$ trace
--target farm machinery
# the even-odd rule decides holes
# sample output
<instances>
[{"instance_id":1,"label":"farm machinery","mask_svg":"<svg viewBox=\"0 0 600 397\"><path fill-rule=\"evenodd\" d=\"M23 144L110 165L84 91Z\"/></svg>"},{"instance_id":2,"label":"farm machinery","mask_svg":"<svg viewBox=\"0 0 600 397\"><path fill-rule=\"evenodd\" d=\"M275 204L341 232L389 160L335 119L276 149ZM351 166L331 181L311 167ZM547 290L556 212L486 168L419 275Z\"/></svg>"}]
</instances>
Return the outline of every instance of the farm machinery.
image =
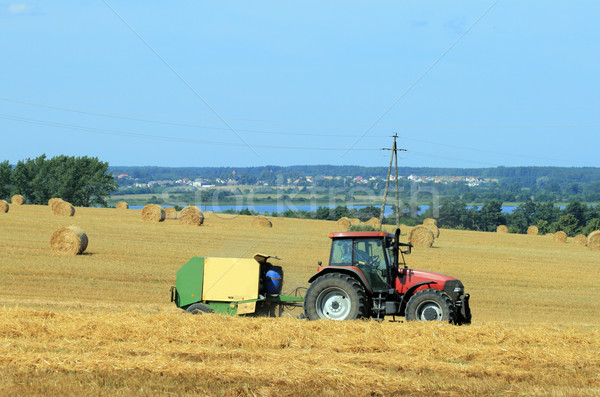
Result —
<instances>
[{"instance_id":1,"label":"farm machinery","mask_svg":"<svg viewBox=\"0 0 600 397\"><path fill-rule=\"evenodd\" d=\"M328 266L319 262L318 271L308 280L310 284L304 297L280 295L283 278L282 268L269 263L270 256L258 254L252 259L220 258L193 258L177 272L176 286L171 288L171 299L179 307L192 313L218 312L228 314L274 315L276 307L283 305L303 306L304 312L302 316L311 320L325 319L344 320L371 318L382 320L387 316L404 316L407 321L442 321L459 325L471 323L469 299L460 280L441 274L408 268L403 255L411 253L412 245L400 242L400 229L393 234L379 231L329 233L332 242Z\"/></svg>"}]
</instances>

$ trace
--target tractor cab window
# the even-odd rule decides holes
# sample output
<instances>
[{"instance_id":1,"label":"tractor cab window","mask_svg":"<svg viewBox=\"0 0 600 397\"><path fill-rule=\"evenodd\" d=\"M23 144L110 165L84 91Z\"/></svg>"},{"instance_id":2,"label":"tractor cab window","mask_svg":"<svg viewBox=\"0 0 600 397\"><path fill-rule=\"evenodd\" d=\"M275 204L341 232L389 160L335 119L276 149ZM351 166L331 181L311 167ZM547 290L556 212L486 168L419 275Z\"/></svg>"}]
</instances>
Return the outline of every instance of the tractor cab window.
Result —
<instances>
[{"instance_id":1,"label":"tractor cab window","mask_svg":"<svg viewBox=\"0 0 600 397\"><path fill-rule=\"evenodd\" d=\"M370 281L371 285L374 290L387 288L387 250L384 248L382 239L373 238L375 239L355 239L353 246L353 265L359 267Z\"/></svg>"},{"instance_id":2,"label":"tractor cab window","mask_svg":"<svg viewBox=\"0 0 600 397\"><path fill-rule=\"evenodd\" d=\"M352 239L338 239L333 241L330 262L330 264L335 265L350 265L352 262Z\"/></svg>"}]
</instances>

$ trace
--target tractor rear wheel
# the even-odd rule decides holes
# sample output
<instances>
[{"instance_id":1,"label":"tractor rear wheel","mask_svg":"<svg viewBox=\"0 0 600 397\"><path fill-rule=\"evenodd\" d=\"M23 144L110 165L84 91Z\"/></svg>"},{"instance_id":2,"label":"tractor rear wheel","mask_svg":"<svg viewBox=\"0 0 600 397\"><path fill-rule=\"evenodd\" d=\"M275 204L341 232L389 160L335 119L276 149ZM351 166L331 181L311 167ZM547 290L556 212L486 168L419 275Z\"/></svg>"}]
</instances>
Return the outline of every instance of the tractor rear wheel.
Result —
<instances>
[{"instance_id":1,"label":"tractor rear wheel","mask_svg":"<svg viewBox=\"0 0 600 397\"><path fill-rule=\"evenodd\" d=\"M191 314L198 315L206 313L213 313L213 311L208 305L200 303L195 303L186 308L186 312Z\"/></svg>"},{"instance_id":2,"label":"tractor rear wheel","mask_svg":"<svg viewBox=\"0 0 600 397\"><path fill-rule=\"evenodd\" d=\"M351 320L367 316L367 298L363 287L358 281L347 275L340 273L330 273L322 276L312 283L308 289L305 296L304 308L306 317L310 320L326 319L337 320Z\"/></svg>"},{"instance_id":3,"label":"tractor rear wheel","mask_svg":"<svg viewBox=\"0 0 600 397\"><path fill-rule=\"evenodd\" d=\"M405 317L407 321L441 321L454 323L454 315L453 304L449 296L444 292L434 289L426 289L418 292L411 297L407 304Z\"/></svg>"}]
</instances>

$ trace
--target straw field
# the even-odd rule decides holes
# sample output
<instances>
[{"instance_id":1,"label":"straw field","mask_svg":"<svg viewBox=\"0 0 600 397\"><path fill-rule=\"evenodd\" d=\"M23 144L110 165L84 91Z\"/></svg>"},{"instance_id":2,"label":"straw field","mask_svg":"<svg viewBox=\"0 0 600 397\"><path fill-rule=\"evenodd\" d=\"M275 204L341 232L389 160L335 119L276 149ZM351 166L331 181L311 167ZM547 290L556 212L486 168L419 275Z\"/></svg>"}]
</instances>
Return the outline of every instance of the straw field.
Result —
<instances>
[{"instance_id":1,"label":"straw field","mask_svg":"<svg viewBox=\"0 0 600 397\"><path fill-rule=\"evenodd\" d=\"M175 283L175 272L192 256L252 257L256 251L280 257L285 273L284 291L305 284L320 260L327 263L330 242L326 234L339 228L335 222L296 219L272 218L273 228L256 228L250 216L226 217L215 214L205 220L205 227L185 228L174 222L152 223L142 221L140 210L116 211L110 209L78 208L72 218L55 217L45 206L15 206L0 217L0 311L0 389L4 395L164 395L299 396L322 395L573 395L592 396L600 394L600 253L571 243L555 244L552 239L536 236L443 230L433 249L416 249L407 258L410 266L460 277L472 297L473 325L458 327L445 324L361 321L335 322L296 320L297 311L279 319L186 315L169 302L169 287ZM90 237L85 255L65 256L52 254L48 242L52 233L67 222L77 224ZM570 277L555 278L567 268Z\"/></svg>"}]
</instances>

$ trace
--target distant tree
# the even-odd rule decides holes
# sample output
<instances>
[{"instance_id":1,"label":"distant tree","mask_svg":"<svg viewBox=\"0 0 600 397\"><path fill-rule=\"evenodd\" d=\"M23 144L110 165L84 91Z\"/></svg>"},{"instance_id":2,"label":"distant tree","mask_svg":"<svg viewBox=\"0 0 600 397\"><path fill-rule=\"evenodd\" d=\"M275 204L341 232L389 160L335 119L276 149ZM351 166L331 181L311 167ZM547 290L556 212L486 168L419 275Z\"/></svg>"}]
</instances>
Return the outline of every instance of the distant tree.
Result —
<instances>
[{"instance_id":1,"label":"distant tree","mask_svg":"<svg viewBox=\"0 0 600 397\"><path fill-rule=\"evenodd\" d=\"M593 232L597 230L600 230L600 218L595 218L590 220L582 231L582 233L586 235L586 236Z\"/></svg>"},{"instance_id":2,"label":"distant tree","mask_svg":"<svg viewBox=\"0 0 600 397\"><path fill-rule=\"evenodd\" d=\"M11 178L12 168L8 161L3 161L5 162L0 162L0 199L8 199L11 191Z\"/></svg>"},{"instance_id":3,"label":"distant tree","mask_svg":"<svg viewBox=\"0 0 600 397\"><path fill-rule=\"evenodd\" d=\"M572 214L577 220L579 228L580 227L584 226L586 222L586 218L587 206L579 202L580 201L573 200L566 206L565 211L566 214Z\"/></svg>"},{"instance_id":4,"label":"distant tree","mask_svg":"<svg viewBox=\"0 0 600 397\"><path fill-rule=\"evenodd\" d=\"M357 217L363 222L368 220L374 217L379 219L379 218L381 214L381 208L378 208L374 206L368 206L358 210L358 212Z\"/></svg>"},{"instance_id":5,"label":"distant tree","mask_svg":"<svg viewBox=\"0 0 600 397\"><path fill-rule=\"evenodd\" d=\"M498 226L506 223L506 216L502 212L502 201L496 200L492 200L484 205L479 212L477 219L477 226L479 230L486 231L495 231Z\"/></svg>"},{"instance_id":6,"label":"distant tree","mask_svg":"<svg viewBox=\"0 0 600 397\"><path fill-rule=\"evenodd\" d=\"M59 197L77 206L106 205L106 197L117 188L117 183L113 177L108 171L108 163L102 162L96 158L64 156L58 156L48 160L42 155L35 159L20 160L11 174L12 190L13 194L23 194L27 201L34 204L46 204L51 197Z\"/></svg>"},{"instance_id":7,"label":"distant tree","mask_svg":"<svg viewBox=\"0 0 600 397\"><path fill-rule=\"evenodd\" d=\"M581 232L581 228L578 221L573 214L565 214L560 217L559 220L552 225L552 229L554 232L559 231L564 231L569 237L573 237Z\"/></svg>"},{"instance_id":8,"label":"distant tree","mask_svg":"<svg viewBox=\"0 0 600 397\"><path fill-rule=\"evenodd\" d=\"M333 216L334 220L337 220L343 217L350 217L352 216L350 210L345 206L337 206L333 211Z\"/></svg>"}]
</instances>

